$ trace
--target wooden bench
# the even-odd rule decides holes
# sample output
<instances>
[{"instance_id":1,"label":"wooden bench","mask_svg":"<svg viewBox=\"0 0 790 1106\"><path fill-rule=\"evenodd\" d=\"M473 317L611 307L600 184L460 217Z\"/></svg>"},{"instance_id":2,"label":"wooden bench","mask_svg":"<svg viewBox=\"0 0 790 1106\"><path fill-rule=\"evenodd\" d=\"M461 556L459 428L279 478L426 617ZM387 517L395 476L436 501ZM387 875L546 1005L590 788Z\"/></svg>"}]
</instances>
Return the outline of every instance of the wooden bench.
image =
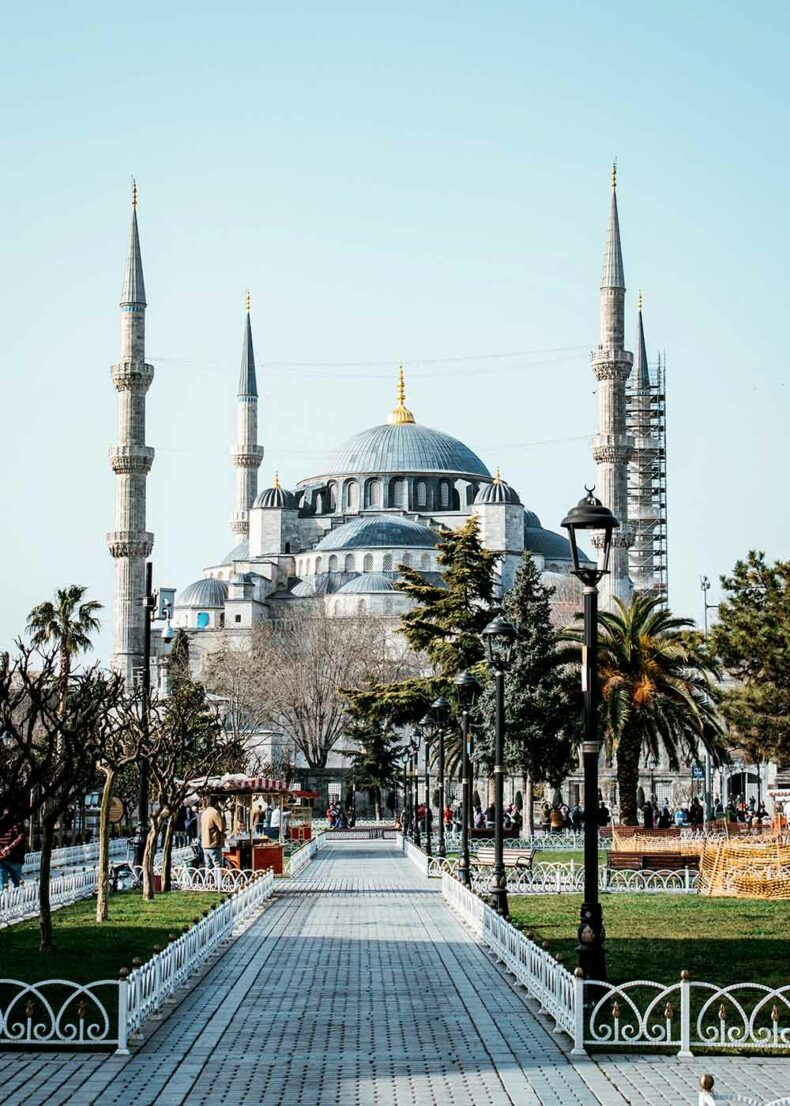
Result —
<instances>
[{"instance_id":1,"label":"wooden bench","mask_svg":"<svg viewBox=\"0 0 790 1106\"><path fill-rule=\"evenodd\" d=\"M612 870L683 870L687 868L692 871L699 871L699 855L686 855L676 852L645 852L611 851L608 856L608 867Z\"/></svg>"},{"instance_id":2,"label":"wooden bench","mask_svg":"<svg viewBox=\"0 0 790 1106\"><path fill-rule=\"evenodd\" d=\"M522 849L512 848L503 850L503 859L505 868L512 868L520 870L530 869L534 855L534 849ZM477 866L490 867L495 864L495 849L491 847L478 848L474 861Z\"/></svg>"}]
</instances>

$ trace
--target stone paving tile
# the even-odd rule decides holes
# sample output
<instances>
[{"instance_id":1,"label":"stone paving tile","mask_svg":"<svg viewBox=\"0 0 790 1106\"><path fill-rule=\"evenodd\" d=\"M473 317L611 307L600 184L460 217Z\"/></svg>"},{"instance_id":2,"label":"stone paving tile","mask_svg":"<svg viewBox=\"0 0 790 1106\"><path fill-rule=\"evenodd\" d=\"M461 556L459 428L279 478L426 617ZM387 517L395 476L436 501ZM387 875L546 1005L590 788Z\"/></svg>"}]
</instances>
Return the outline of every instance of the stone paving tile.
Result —
<instances>
[{"instance_id":1,"label":"stone paving tile","mask_svg":"<svg viewBox=\"0 0 790 1106\"><path fill-rule=\"evenodd\" d=\"M225 1106L296 1106L434 1106L616 1106L696 1104L696 1080L703 1070L713 1070L720 1089L777 1096L788 1061L612 1056L579 1060L569 1057L566 1039L551 1033L551 1022L537 1016L522 991L513 986L442 903L436 881L428 881L388 842L349 842L330 845L296 880L278 882L276 899L212 966L204 977L129 1059L0 1053L0 1101L9 1106Z\"/></svg>"}]
</instances>

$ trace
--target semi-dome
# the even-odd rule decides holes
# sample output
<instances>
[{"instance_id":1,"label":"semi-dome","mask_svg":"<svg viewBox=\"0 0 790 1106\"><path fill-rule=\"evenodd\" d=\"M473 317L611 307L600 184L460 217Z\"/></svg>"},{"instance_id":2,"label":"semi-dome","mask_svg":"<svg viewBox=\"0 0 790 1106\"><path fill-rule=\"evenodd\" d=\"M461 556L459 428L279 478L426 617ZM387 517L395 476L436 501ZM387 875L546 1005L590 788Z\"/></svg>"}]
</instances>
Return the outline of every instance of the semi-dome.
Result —
<instances>
[{"instance_id":1,"label":"semi-dome","mask_svg":"<svg viewBox=\"0 0 790 1106\"><path fill-rule=\"evenodd\" d=\"M527 517L524 530L525 542L525 549L543 556L548 559L572 561L572 553L569 540L563 535L545 529L539 526L531 526ZM581 559L587 561L591 560L587 554L580 548L579 553ZM528 517L533 512L527 512Z\"/></svg>"},{"instance_id":2,"label":"semi-dome","mask_svg":"<svg viewBox=\"0 0 790 1106\"><path fill-rule=\"evenodd\" d=\"M230 565L237 561L245 561L249 560L249 540L245 539L231 550L223 559L221 565Z\"/></svg>"},{"instance_id":3,"label":"semi-dome","mask_svg":"<svg viewBox=\"0 0 790 1106\"><path fill-rule=\"evenodd\" d=\"M367 516L353 520L332 530L323 537L315 547L315 551L319 552L355 548L398 547L433 547L438 543L439 539L436 533L427 527L402 517Z\"/></svg>"},{"instance_id":4,"label":"semi-dome","mask_svg":"<svg viewBox=\"0 0 790 1106\"><path fill-rule=\"evenodd\" d=\"M474 500L475 505L494 504L507 504L520 505L521 501L516 491L508 484L502 480L498 468L494 480L491 484L482 485Z\"/></svg>"},{"instance_id":5,"label":"semi-dome","mask_svg":"<svg viewBox=\"0 0 790 1106\"><path fill-rule=\"evenodd\" d=\"M364 573L349 581L338 590L338 594L370 594L396 591L395 583L391 578L382 573Z\"/></svg>"},{"instance_id":6,"label":"semi-dome","mask_svg":"<svg viewBox=\"0 0 790 1106\"><path fill-rule=\"evenodd\" d=\"M177 593L175 605L176 609L180 608L199 607L206 609L223 608L228 596L228 584L224 581L209 577L196 581Z\"/></svg>"}]
</instances>

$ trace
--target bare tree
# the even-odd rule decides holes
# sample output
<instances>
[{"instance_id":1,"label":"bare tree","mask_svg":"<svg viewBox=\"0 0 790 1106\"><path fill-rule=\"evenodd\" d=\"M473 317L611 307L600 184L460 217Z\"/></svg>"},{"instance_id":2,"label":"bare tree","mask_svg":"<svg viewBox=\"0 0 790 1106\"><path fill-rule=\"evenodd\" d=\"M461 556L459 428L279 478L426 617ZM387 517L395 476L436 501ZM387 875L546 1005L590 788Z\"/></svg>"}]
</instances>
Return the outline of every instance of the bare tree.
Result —
<instances>
[{"instance_id":1,"label":"bare tree","mask_svg":"<svg viewBox=\"0 0 790 1106\"><path fill-rule=\"evenodd\" d=\"M52 947L52 926L50 896L51 858L57 822L78 796L95 780L96 770L111 721L124 695L124 681L119 675L103 673L97 665L80 672L64 674L59 665L56 645L37 650L17 642L19 657L12 663L0 664L0 729L4 733L0 758L0 790L3 794L3 805L12 817L23 796L34 790L41 804L42 843L39 885L40 951L49 952Z\"/></svg>"},{"instance_id":2,"label":"bare tree","mask_svg":"<svg viewBox=\"0 0 790 1106\"><path fill-rule=\"evenodd\" d=\"M330 618L321 604L307 612L300 612L287 621L261 624L239 662L239 682L243 685L245 700L251 704L250 715L259 729L265 725L280 735L315 768L325 768L329 754L342 738L348 721L347 705L339 693L340 687L363 687L373 683L401 679L414 673L416 660L399 634L392 635L392 620L365 616L357 618ZM214 669L214 687L218 692L223 688L222 668ZM228 679L227 688L236 686Z\"/></svg>"}]
</instances>

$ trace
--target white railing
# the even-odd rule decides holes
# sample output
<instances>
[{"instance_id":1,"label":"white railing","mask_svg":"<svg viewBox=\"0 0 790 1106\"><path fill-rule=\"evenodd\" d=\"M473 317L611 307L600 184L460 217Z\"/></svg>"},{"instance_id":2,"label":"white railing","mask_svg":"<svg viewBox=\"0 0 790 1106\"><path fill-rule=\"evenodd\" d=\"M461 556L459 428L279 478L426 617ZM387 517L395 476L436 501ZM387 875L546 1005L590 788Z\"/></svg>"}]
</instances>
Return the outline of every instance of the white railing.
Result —
<instances>
[{"instance_id":1,"label":"white railing","mask_svg":"<svg viewBox=\"0 0 790 1106\"><path fill-rule=\"evenodd\" d=\"M285 876L295 877L307 866L316 854L326 846L325 832L322 830L301 848L290 856L285 865Z\"/></svg>"},{"instance_id":2,"label":"white railing","mask_svg":"<svg viewBox=\"0 0 790 1106\"><path fill-rule=\"evenodd\" d=\"M584 851L584 833L576 831L565 831L555 834L544 831L537 831L533 835L516 838L504 838L504 849L515 848L522 849L526 848L539 849L550 851ZM495 843L493 833L491 837L483 838L475 837L470 839L470 852L474 852L480 847L493 847ZM460 833L445 831L445 847L454 850L460 847ZM598 851L610 851L612 846L612 838L607 836L598 836ZM432 836L432 841L439 842L435 832Z\"/></svg>"},{"instance_id":3,"label":"white railing","mask_svg":"<svg viewBox=\"0 0 790 1106\"><path fill-rule=\"evenodd\" d=\"M87 844L53 849L51 863L53 869L65 867L86 865L97 860L99 852L98 840ZM127 857L130 839L124 838L112 838L109 844L110 860ZM40 870L41 856L40 850L26 854L23 866L23 874L32 874Z\"/></svg>"},{"instance_id":4,"label":"white railing","mask_svg":"<svg viewBox=\"0 0 790 1106\"><path fill-rule=\"evenodd\" d=\"M408 838L399 831L395 832L395 840L397 845L418 869L423 876L428 877L429 873L428 863L429 859L425 853L419 848Z\"/></svg>"},{"instance_id":5,"label":"white railing","mask_svg":"<svg viewBox=\"0 0 790 1106\"><path fill-rule=\"evenodd\" d=\"M442 896L480 942L484 943L540 1004L540 1011L553 1017L556 1029L567 1033L573 1042L573 1054L583 1054L587 1045L618 1049L670 1047L681 1057L693 1056L692 1049L725 1050L765 1053L790 1049L790 985L774 989L757 983L738 983L723 987L703 981L692 981L684 970L678 982L666 985L643 979L617 984L583 979L579 968L572 975L561 963L502 918L478 896L446 872L442 876Z\"/></svg>"},{"instance_id":6,"label":"white railing","mask_svg":"<svg viewBox=\"0 0 790 1106\"><path fill-rule=\"evenodd\" d=\"M31 917L37 916L39 912L39 880L29 880L22 883L19 887L5 890L0 896L0 926L7 926ZM78 901L93 893L97 886L97 869L84 869L71 871L50 881L50 900L52 908L58 908Z\"/></svg>"},{"instance_id":7,"label":"white railing","mask_svg":"<svg viewBox=\"0 0 790 1106\"><path fill-rule=\"evenodd\" d=\"M697 872L688 869L678 870L663 869L651 870L614 870L600 865L599 870L599 890L603 892L670 893L697 894ZM506 869L508 891L515 894L579 893L584 889L584 867L572 861L568 864L554 863L536 863L524 870ZM473 865L471 873L473 888L482 892L489 890L492 877L492 868L483 869ZM436 865L438 875L442 870Z\"/></svg>"},{"instance_id":8,"label":"white railing","mask_svg":"<svg viewBox=\"0 0 790 1106\"><path fill-rule=\"evenodd\" d=\"M243 922L272 895L274 888L274 875L271 869L264 873L260 873L243 889L212 909L203 919L160 952L119 982L119 1053L126 1050L127 1035L137 1032L146 1020L160 1011L167 1002L173 1000L177 989L185 984L188 978L203 965L220 944L229 938L234 928Z\"/></svg>"},{"instance_id":9,"label":"white railing","mask_svg":"<svg viewBox=\"0 0 790 1106\"><path fill-rule=\"evenodd\" d=\"M273 871L257 873L246 886L219 904L166 948L129 974L124 969L119 980L102 980L82 985L62 979L53 979L31 984L11 979L0 979L0 1045L66 1046L71 1047L116 1045L117 1054L128 1054L128 1036L140 1030L146 1019L157 1014L224 941L272 895L274 887Z\"/></svg>"}]
</instances>

